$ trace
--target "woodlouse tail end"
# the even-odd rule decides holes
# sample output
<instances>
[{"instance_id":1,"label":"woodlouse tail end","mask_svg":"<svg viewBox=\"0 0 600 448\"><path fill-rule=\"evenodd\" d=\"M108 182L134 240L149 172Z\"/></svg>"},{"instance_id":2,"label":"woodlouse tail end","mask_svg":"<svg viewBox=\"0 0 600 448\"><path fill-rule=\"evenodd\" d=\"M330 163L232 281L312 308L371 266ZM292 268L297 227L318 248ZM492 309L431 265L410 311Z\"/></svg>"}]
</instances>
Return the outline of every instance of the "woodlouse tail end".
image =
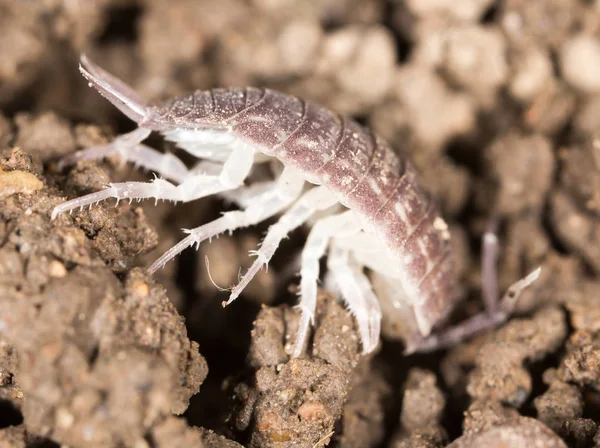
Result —
<instances>
[{"instance_id":1,"label":"woodlouse tail end","mask_svg":"<svg viewBox=\"0 0 600 448\"><path fill-rule=\"evenodd\" d=\"M79 70L92 87L99 91L101 95L105 97L128 117L137 123L142 123L147 116L148 109L146 102L135 90L91 61L84 53L80 57Z\"/></svg>"}]
</instances>

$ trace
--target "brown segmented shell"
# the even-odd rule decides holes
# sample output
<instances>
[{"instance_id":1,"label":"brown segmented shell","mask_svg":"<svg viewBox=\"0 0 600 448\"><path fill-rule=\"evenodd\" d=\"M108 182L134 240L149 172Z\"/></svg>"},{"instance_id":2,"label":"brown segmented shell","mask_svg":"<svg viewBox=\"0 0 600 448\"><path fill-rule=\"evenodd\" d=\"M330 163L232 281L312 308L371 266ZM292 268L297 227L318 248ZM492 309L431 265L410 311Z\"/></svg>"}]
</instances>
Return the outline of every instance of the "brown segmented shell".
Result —
<instances>
[{"instance_id":1,"label":"brown segmented shell","mask_svg":"<svg viewBox=\"0 0 600 448\"><path fill-rule=\"evenodd\" d=\"M430 197L419 183L417 174L409 162L398 157L384 140L351 119L342 117L316 104L274 90L250 88L215 89L177 98L153 108L154 113L175 125L179 122L226 126L237 136L254 145L262 152L300 170L308 181L325 185L333 192L341 203L358 214L366 231L372 233L395 254L404 272L403 287L408 294L421 332L427 334L434 324L446 316L457 300L456 277L448 230Z\"/></svg>"}]
</instances>

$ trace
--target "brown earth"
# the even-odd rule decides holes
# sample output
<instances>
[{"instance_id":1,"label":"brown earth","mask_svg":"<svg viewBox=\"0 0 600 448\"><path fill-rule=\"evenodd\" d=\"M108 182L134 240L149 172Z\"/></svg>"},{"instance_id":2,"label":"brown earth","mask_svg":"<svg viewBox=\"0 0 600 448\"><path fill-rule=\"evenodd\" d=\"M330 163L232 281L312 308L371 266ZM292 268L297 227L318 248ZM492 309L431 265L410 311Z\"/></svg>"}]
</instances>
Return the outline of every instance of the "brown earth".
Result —
<instances>
[{"instance_id":1,"label":"brown earth","mask_svg":"<svg viewBox=\"0 0 600 448\"><path fill-rule=\"evenodd\" d=\"M82 2L0 0L0 387L0 446L263 447L591 447L600 444L600 139L600 3L586 0L405 0L321 0L313 3L284 0L102 0ZM76 67L81 51L134 86L144 96L157 100L211 86L264 85L311 99L372 126L403 156L412 159L452 228L464 296L452 320L457 321L481 310L480 239L492 216L499 220L501 290L540 264L542 277L520 297L516 314L506 324L451 349L427 355L402 356L402 343L384 337L376 353L362 358L353 319L328 293L321 294L310 345L302 359L290 359L291 343L299 318L295 310L296 258L307 232L298 230L234 305L221 308L226 293L214 288L234 283L269 222L205 244L199 252L187 251L151 278L142 270L183 236L180 231L213 219L229 205L213 198L186 205L106 203L50 221L49 212L63 200L101 189L107 182L148 177L114 158L99 162L82 162L62 172L56 166L61 156L108 140L133 125L82 81ZM174 149L156 137L149 144L164 151ZM210 278L203 260L210 258Z\"/></svg>"}]
</instances>

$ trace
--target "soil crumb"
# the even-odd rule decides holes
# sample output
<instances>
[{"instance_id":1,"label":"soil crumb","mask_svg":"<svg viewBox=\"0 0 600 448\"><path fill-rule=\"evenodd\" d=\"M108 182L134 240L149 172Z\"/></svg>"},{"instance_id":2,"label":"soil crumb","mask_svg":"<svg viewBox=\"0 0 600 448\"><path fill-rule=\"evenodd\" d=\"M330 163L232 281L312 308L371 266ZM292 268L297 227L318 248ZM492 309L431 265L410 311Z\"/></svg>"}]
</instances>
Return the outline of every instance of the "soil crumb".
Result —
<instances>
[{"instance_id":1,"label":"soil crumb","mask_svg":"<svg viewBox=\"0 0 600 448\"><path fill-rule=\"evenodd\" d=\"M582 0L428 0L322 0L314 3L279 0L110 0L72 1L0 1L0 436L0 446L138 447L420 447L590 447L600 445L600 24L597 2ZM411 160L449 227L459 280L455 311L445 324L452 325L483 310L481 251L483 233L495 226L498 239L498 293L541 265L541 277L525 291L507 321L445 351L404 357L402 337L418 328L413 316L384 303L384 335L374 353L363 357L355 322L323 274L314 326L298 360L290 357L298 327L297 288L302 248L310 226L294 231L235 303L223 310L228 290L254 259L247 253L257 247L274 219L202 244L198 251L187 250L151 277L145 268L186 235L180 230L198 227L236 208L227 200L212 197L186 204L105 202L50 219L51 209L65 200L100 190L111 182L152 180L153 176L114 157L67 164L64 158L84 148L102 145L133 129L133 124L83 80L76 67L81 52L129 84L150 102L215 87L258 86L290 93L356 119L387 140L398 155ZM144 143L163 153L174 152L190 169L197 160L153 134ZM251 181L271 177L271 164L255 164Z\"/></svg>"}]
</instances>

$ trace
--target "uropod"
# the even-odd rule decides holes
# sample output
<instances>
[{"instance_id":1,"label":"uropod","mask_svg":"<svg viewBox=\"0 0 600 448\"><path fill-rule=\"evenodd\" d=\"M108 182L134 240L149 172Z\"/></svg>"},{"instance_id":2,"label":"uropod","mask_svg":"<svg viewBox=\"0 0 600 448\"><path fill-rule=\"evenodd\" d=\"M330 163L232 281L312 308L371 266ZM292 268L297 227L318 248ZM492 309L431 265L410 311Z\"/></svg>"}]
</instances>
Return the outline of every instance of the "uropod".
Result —
<instances>
[{"instance_id":1,"label":"uropod","mask_svg":"<svg viewBox=\"0 0 600 448\"><path fill-rule=\"evenodd\" d=\"M300 356L315 312L321 258L327 255L327 268L346 305L356 320L364 354L372 351L378 344L383 311L400 329L409 351L426 350L451 344L505 319L521 291L539 276L539 268L511 286L501 301L497 298L495 269L496 247L494 234L488 234L484 241L483 259L485 311L453 328L443 330L439 328L459 300L448 226L439 215L434 203L420 184L415 170L409 162L396 155L386 142L370 130L317 104L286 94L263 88L222 88L200 91L156 105L149 104L125 83L82 56L79 69L89 83L139 126L135 130L118 137L111 143L82 150L61 160L62 167L86 159L99 159L116 154L159 175L152 182L125 182L109 184L105 189L60 204L52 211L52 216L110 198L191 201L211 195L221 195L235 202L241 209L224 213L220 218L184 232L188 235L147 268L152 274L185 249L225 232L253 225L277 215L279 219L269 229L259 248L251 253L256 259L231 292L227 305L235 300L260 269L268 264L280 243L290 232L308 222L313 223L301 254L299 309L301 314L293 355ZM163 154L141 143L154 131L202 162L190 169L173 154ZM253 165L276 160L282 167L272 181L245 184ZM366 268L372 272L370 279L365 273ZM310 219L318 213L317 221Z\"/></svg>"}]
</instances>

